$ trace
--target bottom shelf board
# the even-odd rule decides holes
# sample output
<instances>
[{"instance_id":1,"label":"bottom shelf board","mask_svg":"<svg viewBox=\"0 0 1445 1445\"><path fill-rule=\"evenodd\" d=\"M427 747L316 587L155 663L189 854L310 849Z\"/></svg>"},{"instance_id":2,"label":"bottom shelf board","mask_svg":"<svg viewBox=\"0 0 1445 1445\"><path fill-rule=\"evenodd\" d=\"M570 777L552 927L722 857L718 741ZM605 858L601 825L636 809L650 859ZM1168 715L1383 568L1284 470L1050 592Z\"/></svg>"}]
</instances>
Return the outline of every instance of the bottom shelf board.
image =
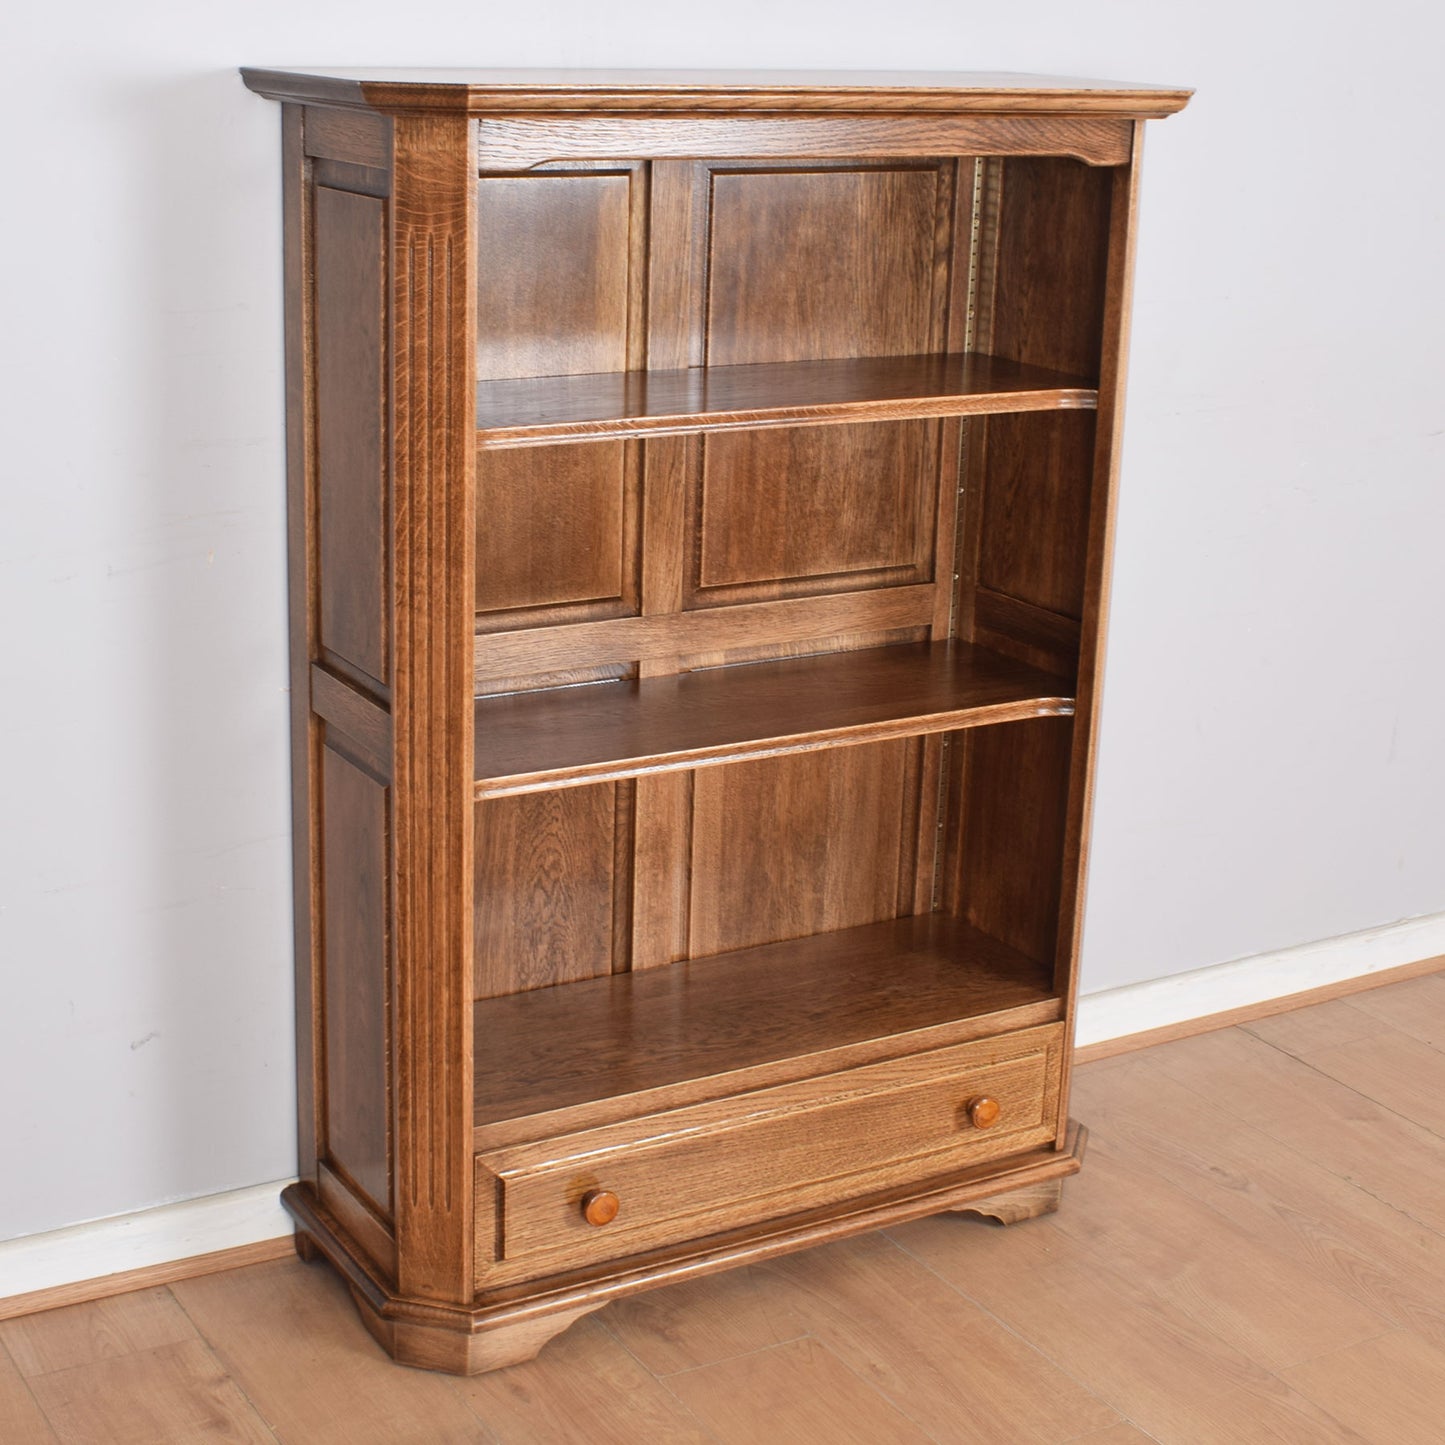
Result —
<instances>
[{"instance_id":1,"label":"bottom shelf board","mask_svg":"<svg viewBox=\"0 0 1445 1445\"><path fill-rule=\"evenodd\" d=\"M824 1069L829 1065L820 1055L932 1030L937 1037L910 1037L910 1047L929 1047L1056 1020L1064 1015L1049 969L949 915L934 912L670 965L475 1002L475 1122L479 1133L504 1121L522 1119L804 1059ZM748 1088L775 1080L757 1076Z\"/></svg>"}]
</instances>

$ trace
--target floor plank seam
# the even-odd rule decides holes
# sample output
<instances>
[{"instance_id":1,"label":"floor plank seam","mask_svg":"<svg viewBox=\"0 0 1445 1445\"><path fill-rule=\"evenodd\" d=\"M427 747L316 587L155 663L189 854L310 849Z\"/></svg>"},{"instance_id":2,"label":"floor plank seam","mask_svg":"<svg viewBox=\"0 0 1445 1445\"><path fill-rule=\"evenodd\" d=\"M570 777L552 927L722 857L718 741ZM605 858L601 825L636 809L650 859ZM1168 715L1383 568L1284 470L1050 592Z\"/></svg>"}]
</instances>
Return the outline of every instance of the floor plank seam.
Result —
<instances>
[{"instance_id":1,"label":"floor plank seam","mask_svg":"<svg viewBox=\"0 0 1445 1445\"><path fill-rule=\"evenodd\" d=\"M1045 1361L1089 1396L1115 1412L1121 1420L1127 1418L1122 1410L1092 1385L1082 1380L1039 1344L1028 1338L976 1298L959 1287L932 1267L930 1263L910 1250L887 1230L885 1235L895 1247L940 1281L951 1291L979 1310L1007 1334L1018 1340L1028 1349ZM998 1226L998 1228L1025 1227L1025 1226Z\"/></svg>"},{"instance_id":2,"label":"floor plank seam","mask_svg":"<svg viewBox=\"0 0 1445 1445\"><path fill-rule=\"evenodd\" d=\"M1410 1127L1421 1131L1445 1145L1445 1135L1430 1126L1399 1111L1389 1104L1338 1078L1310 1061L1269 1040L1250 1033L1250 1037L1308 1069L1318 1077L1336 1086L1347 1090Z\"/></svg>"},{"instance_id":3,"label":"floor plank seam","mask_svg":"<svg viewBox=\"0 0 1445 1445\"><path fill-rule=\"evenodd\" d=\"M598 1312L595 1318L604 1331L629 1358L633 1359L643 1373L658 1383L686 1414L687 1418L695 1423L701 1434L719 1445L726 1445L696 1415L689 1405L680 1399L667 1383L667 1377L659 1374L645 1363L612 1328L605 1317L607 1313L605 1309ZM526 1441L519 1445L527 1445Z\"/></svg>"},{"instance_id":4,"label":"floor plank seam","mask_svg":"<svg viewBox=\"0 0 1445 1445\"><path fill-rule=\"evenodd\" d=\"M236 1389L268 1434L280 1445L287 1445L279 1431L279 1427L253 1398L222 1349L208 1337L170 1286L165 1286L166 1291L212 1357ZM247 1266L254 1269L261 1266Z\"/></svg>"},{"instance_id":5,"label":"floor plank seam","mask_svg":"<svg viewBox=\"0 0 1445 1445\"><path fill-rule=\"evenodd\" d=\"M17 1362L2 1338L0 1338L0 1354L10 1365L16 1378L20 1383L35 1409L40 1419L44 1421L57 1440L60 1438L53 1421L31 1386L31 1379L21 1371Z\"/></svg>"},{"instance_id":6,"label":"floor plank seam","mask_svg":"<svg viewBox=\"0 0 1445 1445\"><path fill-rule=\"evenodd\" d=\"M918 1429L925 1437L936 1445L941 1445L937 1437L912 1415L908 1409L893 1398L889 1392L864 1376L836 1351L829 1347L827 1340L812 1330L796 1338L801 1339L811 1338L864 1387L884 1401Z\"/></svg>"},{"instance_id":7,"label":"floor plank seam","mask_svg":"<svg viewBox=\"0 0 1445 1445\"><path fill-rule=\"evenodd\" d=\"M1313 1151L1303 1148L1274 1130L1268 1123L1250 1120L1245 1122L1277 1146L1309 1165L1319 1168L1341 1182L1358 1189L1381 1205L1399 1214L1418 1227L1445 1239L1445 1230L1418 1217L1402 1205L1377 1193L1363 1181L1334 1167ZM1151 1059L1140 1058L1140 1067L1156 1072L1172 1082L1172 1076L1158 1068ZM1330 1079L1334 1084L1340 1081ZM1258 1040L1262 1045L1266 1040Z\"/></svg>"}]
</instances>

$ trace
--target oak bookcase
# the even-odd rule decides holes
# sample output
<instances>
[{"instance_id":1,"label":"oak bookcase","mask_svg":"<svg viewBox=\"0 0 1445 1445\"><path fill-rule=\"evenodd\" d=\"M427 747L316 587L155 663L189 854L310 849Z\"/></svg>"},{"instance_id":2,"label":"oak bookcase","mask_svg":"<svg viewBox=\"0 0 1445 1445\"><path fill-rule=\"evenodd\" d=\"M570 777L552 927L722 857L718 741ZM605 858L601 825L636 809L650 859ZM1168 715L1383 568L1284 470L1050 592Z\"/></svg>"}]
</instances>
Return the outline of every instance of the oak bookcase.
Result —
<instances>
[{"instance_id":1,"label":"oak bookcase","mask_svg":"<svg viewBox=\"0 0 1445 1445\"><path fill-rule=\"evenodd\" d=\"M1188 91L1005 75L245 70L248 86L283 103L301 1182L285 1191L303 1255L323 1254L347 1279L368 1327L399 1361L466 1373L525 1360L578 1316L622 1294L935 1211L974 1211L1013 1221L1053 1208L1083 1146L1066 1101L1141 125L1183 107Z\"/></svg>"}]
</instances>

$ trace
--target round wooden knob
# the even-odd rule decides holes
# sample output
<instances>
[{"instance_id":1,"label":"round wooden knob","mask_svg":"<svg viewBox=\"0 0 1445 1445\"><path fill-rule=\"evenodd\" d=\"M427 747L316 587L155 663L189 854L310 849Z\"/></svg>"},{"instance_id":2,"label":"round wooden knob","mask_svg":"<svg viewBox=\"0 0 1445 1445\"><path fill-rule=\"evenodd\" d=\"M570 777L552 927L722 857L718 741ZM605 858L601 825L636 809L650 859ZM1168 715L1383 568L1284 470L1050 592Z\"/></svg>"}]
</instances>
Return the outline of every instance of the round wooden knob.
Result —
<instances>
[{"instance_id":1,"label":"round wooden knob","mask_svg":"<svg viewBox=\"0 0 1445 1445\"><path fill-rule=\"evenodd\" d=\"M996 1124L1000 1116L1000 1106L996 1100L988 1096L979 1096L969 1101L965 1109L972 1124L979 1129L988 1129Z\"/></svg>"},{"instance_id":2,"label":"round wooden knob","mask_svg":"<svg viewBox=\"0 0 1445 1445\"><path fill-rule=\"evenodd\" d=\"M581 1203L582 1214L587 1223L598 1227L607 1225L615 1219L620 1209L620 1201L616 1194L608 1190L599 1189L590 1191L583 1196Z\"/></svg>"}]
</instances>

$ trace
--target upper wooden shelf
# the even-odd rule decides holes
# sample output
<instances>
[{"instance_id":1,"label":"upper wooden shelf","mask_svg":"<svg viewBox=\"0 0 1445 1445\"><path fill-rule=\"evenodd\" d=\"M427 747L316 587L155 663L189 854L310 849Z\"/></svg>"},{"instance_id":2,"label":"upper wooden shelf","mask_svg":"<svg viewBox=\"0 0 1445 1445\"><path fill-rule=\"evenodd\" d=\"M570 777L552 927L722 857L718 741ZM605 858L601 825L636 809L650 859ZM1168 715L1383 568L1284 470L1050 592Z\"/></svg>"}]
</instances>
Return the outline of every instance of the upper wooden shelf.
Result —
<instances>
[{"instance_id":1,"label":"upper wooden shelf","mask_svg":"<svg viewBox=\"0 0 1445 1445\"><path fill-rule=\"evenodd\" d=\"M697 1098L701 1082L749 1070L749 1088L853 1062L847 1051L862 1047L875 1059L882 1041L896 1054L1054 1021L1063 1013L1048 969L950 915L906 917L651 969L559 985L476 1002L475 1120L478 1146L503 1142L510 1121L525 1121L534 1133L542 1115L581 1109L593 1116L568 1118L565 1127L580 1127L613 1110L635 1111L646 1093L655 1107L666 1102L654 1093L684 1086Z\"/></svg>"},{"instance_id":2,"label":"upper wooden shelf","mask_svg":"<svg viewBox=\"0 0 1445 1445\"><path fill-rule=\"evenodd\" d=\"M477 423L481 447L493 448L802 424L837 423L1096 407L1098 390L1087 379L984 354L936 354L915 356L855 358L483 381L477 387Z\"/></svg>"},{"instance_id":3,"label":"upper wooden shelf","mask_svg":"<svg viewBox=\"0 0 1445 1445\"><path fill-rule=\"evenodd\" d=\"M487 697L476 700L474 757L477 798L495 797L708 765L1043 716L1073 714L1071 687L1065 680L974 645L956 642L902 645L711 669L635 682L612 682Z\"/></svg>"}]
</instances>

